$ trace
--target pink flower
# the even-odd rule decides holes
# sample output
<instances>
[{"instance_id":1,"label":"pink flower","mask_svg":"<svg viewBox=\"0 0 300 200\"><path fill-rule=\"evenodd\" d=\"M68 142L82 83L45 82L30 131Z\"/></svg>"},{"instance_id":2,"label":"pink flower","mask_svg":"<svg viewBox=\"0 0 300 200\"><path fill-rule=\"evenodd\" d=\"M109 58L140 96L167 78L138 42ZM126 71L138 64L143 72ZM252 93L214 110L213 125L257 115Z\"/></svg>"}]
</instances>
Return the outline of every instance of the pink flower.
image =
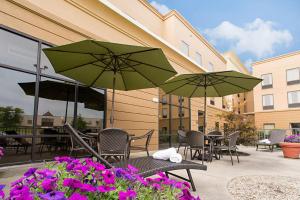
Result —
<instances>
[{"instance_id":1,"label":"pink flower","mask_svg":"<svg viewBox=\"0 0 300 200\"><path fill-rule=\"evenodd\" d=\"M113 191L117 189L114 187L112 187L103 185L101 186L100 186L96 189L100 192L103 193Z\"/></svg>"},{"instance_id":2,"label":"pink flower","mask_svg":"<svg viewBox=\"0 0 300 200\"><path fill-rule=\"evenodd\" d=\"M104 170L102 174L103 178L103 181L107 184L114 184L115 182L114 174L109 170Z\"/></svg>"},{"instance_id":3,"label":"pink flower","mask_svg":"<svg viewBox=\"0 0 300 200\"><path fill-rule=\"evenodd\" d=\"M129 190L125 191L120 191L119 194L119 200L124 200L131 199L135 198L137 194L136 193L134 190Z\"/></svg>"},{"instance_id":4,"label":"pink flower","mask_svg":"<svg viewBox=\"0 0 300 200\"><path fill-rule=\"evenodd\" d=\"M82 184L80 187L80 191L83 192L92 192L96 191L96 189L93 185L87 184Z\"/></svg>"},{"instance_id":5,"label":"pink flower","mask_svg":"<svg viewBox=\"0 0 300 200\"><path fill-rule=\"evenodd\" d=\"M128 165L127 167L131 173L136 174L139 170L133 166L129 164Z\"/></svg>"},{"instance_id":6,"label":"pink flower","mask_svg":"<svg viewBox=\"0 0 300 200\"><path fill-rule=\"evenodd\" d=\"M79 188L83 185L82 184L79 180L71 178L66 178L65 180L64 178L63 185L64 186L69 187L75 189Z\"/></svg>"},{"instance_id":7,"label":"pink flower","mask_svg":"<svg viewBox=\"0 0 300 200\"><path fill-rule=\"evenodd\" d=\"M74 192L76 193L74 193L67 199L70 200L88 200L88 199L85 195L81 195L81 194Z\"/></svg>"},{"instance_id":8,"label":"pink flower","mask_svg":"<svg viewBox=\"0 0 300 200\"><path fill-rule=\"evenodd\" d=\"M41 185L44 190L47 191L51 191L55 189L57 185L56 180L57 182L57 178L52 178L50 179L46 179L43 181L42 181Z\"/></svg>"}]
</instances>

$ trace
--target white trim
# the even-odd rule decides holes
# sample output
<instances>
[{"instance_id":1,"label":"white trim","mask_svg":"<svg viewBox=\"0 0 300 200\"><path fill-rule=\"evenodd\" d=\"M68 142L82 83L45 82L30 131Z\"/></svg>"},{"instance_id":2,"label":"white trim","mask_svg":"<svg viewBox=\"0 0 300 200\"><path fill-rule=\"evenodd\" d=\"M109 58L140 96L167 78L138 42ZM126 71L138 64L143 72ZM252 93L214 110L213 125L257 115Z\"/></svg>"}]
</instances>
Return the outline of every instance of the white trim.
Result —
<instances>
[{"instance_id":1,"label":"white trim","mask_svg":"<svg viewBox=\"0 0 300 200\"><path fill-rule=\"evenodd\" d=\"M97 0L118 14L136 26L143 30L150 35L159 41L179 54L183 57L191 62L205 72L207 72L207 70L202 66L201 66L189 57L185 55L179 50L174 46L162 38L151 31L146 27L126 14L126 13L122 11L110 2L107 0Z\"/></svg>"}]
</instances>

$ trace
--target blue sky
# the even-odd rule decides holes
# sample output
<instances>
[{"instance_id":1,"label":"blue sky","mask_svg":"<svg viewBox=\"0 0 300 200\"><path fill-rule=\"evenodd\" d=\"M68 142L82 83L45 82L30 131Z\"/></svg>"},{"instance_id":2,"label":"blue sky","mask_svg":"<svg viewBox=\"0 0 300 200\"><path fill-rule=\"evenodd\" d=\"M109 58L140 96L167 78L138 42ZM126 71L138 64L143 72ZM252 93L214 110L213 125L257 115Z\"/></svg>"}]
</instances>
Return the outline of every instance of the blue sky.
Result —
<instances>
[{"instance_id":1,"label":"blue sky","mask_svg":"<svg viewBox=\"0 0 300 200\"><path fill-rule=\"evenodd\" d=\"M229 50L235 50L243 62L248 66L253 61L259 60L293 51L300 50L300 0L200 0L149 0L149 2L161 12L165 13L172 9L179 11L197 30L221 52Z\"/></svg>"}]
</instances>

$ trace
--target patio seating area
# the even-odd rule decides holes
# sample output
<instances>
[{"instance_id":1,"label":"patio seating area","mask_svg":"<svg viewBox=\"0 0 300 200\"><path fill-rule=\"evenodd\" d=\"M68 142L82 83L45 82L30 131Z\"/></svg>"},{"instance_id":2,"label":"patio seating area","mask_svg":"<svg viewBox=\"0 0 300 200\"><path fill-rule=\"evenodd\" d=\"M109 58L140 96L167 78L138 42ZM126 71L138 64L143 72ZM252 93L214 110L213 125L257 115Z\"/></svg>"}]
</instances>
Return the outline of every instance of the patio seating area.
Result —
<instances>
[{"instance_id":1,"label":"patio seating area","mask_svg":"<svg viewBox=\"0 0 300 200\"><path fill-rule=\"evenodd\" d=\"M244 152L240 154L240 164L231 166L230 160L230 156L224 154L222 159L215 162L204 162L207 166L207 171L197 170L191 170L196 188L195 194L200 195L202 199L209 200L214 200L235 199L244 200L251 199L255 200L264 199L268 199L272 195L272 199L289 200L297 200L300 196L300 171L299 173L300 163L298 159L283 159L282 152L276 149L271 154L267 151L256 151L255 147L238 146L238 152ZM11 182L19 177L30 167L42 167L44 163L6 167L0 168L0 182L6 184ZM145 152L131 153L132 158L144 156ZM176 174L182 176L186 176L186 171L182 169L183 170L176 170ZM201 165L201 161L197 160L192 161ZM183 155L184 148L180 148L180 153ZM152 155L153 151L149 153Z\"/></svg>"}]
</instances>

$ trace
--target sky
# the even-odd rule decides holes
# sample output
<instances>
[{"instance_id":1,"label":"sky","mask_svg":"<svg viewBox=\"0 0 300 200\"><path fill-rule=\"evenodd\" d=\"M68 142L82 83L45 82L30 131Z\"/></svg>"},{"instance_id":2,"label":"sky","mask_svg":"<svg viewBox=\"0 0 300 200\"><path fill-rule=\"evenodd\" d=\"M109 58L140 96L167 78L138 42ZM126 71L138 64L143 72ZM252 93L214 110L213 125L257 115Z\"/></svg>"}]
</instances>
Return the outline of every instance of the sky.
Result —
<instances>
[{"instance_id":1,"label":"sky","mask_svg":"<svg viewBox=\"0 0 300 200\"><path fill-rule=\"evenodd\" d=\"M256 61L286 53L300 50L300 0L148 0L152 5L163 14L168 12L173 9L177 10L221 53L230 50L234 50L238 55L244 64L251 70L251 63Z\"/></svg>"}]
</instances>

